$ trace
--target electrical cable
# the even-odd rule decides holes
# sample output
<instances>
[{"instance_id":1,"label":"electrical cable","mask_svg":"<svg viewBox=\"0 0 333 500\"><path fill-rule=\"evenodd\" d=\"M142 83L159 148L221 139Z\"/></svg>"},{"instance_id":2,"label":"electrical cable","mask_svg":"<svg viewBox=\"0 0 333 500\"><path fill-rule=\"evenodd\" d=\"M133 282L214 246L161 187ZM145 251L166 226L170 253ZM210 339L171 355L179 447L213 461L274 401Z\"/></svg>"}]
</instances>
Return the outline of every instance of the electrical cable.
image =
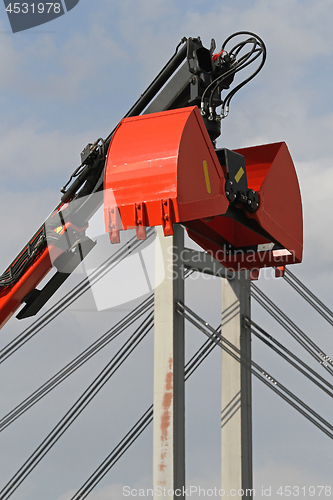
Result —
<instances>
[{"instance_id":1,"label":"electrical cable","mask_svg":"<svg viewBox=\"0 0 333 500\"><path fill-rule=\"evenodd\" d=\"M65 431L83 410L87 404L91 401L95 394L92 397L88 396L90 401L84 401L84 405L76 416L68 423L70 416L71 410L77 406L80 400L78 400L72 408L58 424L54 429L38 448L35 452L21 468L1 492L0 494L4 493L5 496L1 496L1 500L4 500L10 497L11 495L36 466L39 462L52 447ZM185 371L185 375L189 374L185 379L187 379L202 362L202 358L207 356L207 348L212 346L215 347L214 343L210 342L211 346L207 340L204 345L199 349L195 356L191 358L190 362L186 366L190 370ZM140 424L139 428L137 430L137 435L135 439L142 433L145 427L149 424L152 419L152 407L149 408L133 428L132 428L130 432ZM118 455L117 459L112 463L114 464L132 443L125 439L131 434L129 432L122 441L122 446L119 445L116 447ZM132 347L131 352L148 332L153 327L148 324L141 330L148 329L143 334L142 338L137 341L137 338L132 339L133 335L128 341L136 342L136 346ZM103 381L103 386L111 375L109 375L108 379ZM85 393L91 388L93 384L91 384ZM125 361L123 359L120 364L116 369ZM150 321L153 321L152 314L151 315ZM31 459L37 454L35 460ZM101 386L96 393L100 391ZM66 428L62 428L65 424ZM112 363L112 359L111 361L108 366ZM52 437L53 437L52 442L50 442ZM151 409L151 416L149 413ZM100 378L101 374L97 377ZM191 373L188 373L191 369Z\"/></svg>"},{"instance_id":2,"label":"electrical cable","mask_svg":"<svg viewBox=\"0 0 333 500\"><path fill-rule=\"evenodd\" d=\"M283 277L287 283L299 293L332 327L333 325L333 312L308 288L289 270L286 267L285 271L285 275Z\"/></svg>"},{"instance_id":3,"label":"electrical cable","mask_svg":"<svg viewBox=\"0 0 333 500\"><path fill-rule=\"evenodd\" d=\"M251 331L254 335L278 354L290 364L299 371L332 398L333 398L333 385L323 378L318 373L305 363L297 356L284 346L278 341L253 321L249 318L245 318L245 322L251 326ZM328 386L331 390L327 390ZM271 344L274 342L275 346ZM282 353L283 350L286 354ZM303 368L299 367L300 364ZM319 383L318 378L320 381ZM327 387L323 386L326 385Z\"/></svg>"},{"instance_id":4,"label":"electrical cable","mask_svg":"<svg viewBox=\"0 0 333 500\"><path fill-rule=\"evenodd\" d=\"M144 414L143 414L126 435L116 446L112 451L105 459L102 463L79 489L71 499L72 500L84 500L95 487L118 461L131 445L135 442L145 429L153 420L153 406L152 404Z\"/></svg>"},{"instance_id":5,"label":"electrical cable","mask_svg":"<svg viewBox=\"0 0 333 500\"><path fill-rule=\"evenodd\" d=\"M332 439L333 439L333 433L327 429L333 430L333 426L299 398L279 382L252 360L245 359L244 354L242 357L240 350L227 339L220 334L204 320L188 307L178 302L178 311L189 321L207 336L213 340L237 361L245 365L256 377L262 381L287 402ZM231 352L229 348L233 349Z\"/></svg>"},{"instance_id":6,"label":"electrical cable","mask_svg":"<svg viewBox=\"0 0 333 500\"><path fill-rule=\"evenodd\" d=\"M78 399L70 409L37 448L0 492L0 496L1 500L7 500L55 444L69 427L98 393L116 371L123 363L148 333L152 329L154 320L152 311L140 326L130 337L95 379Z\"/></svg>"},{"instance_id":7,"label":"electrical cable","mask_svg":"<svg viewBox=\"0 0 333 500\"><path fill-rule=\"evenodd\" d=\"M330 309L308 288L287 268L285 270L285 275L289 276L315 300L331 317L333 317L333 313L331 309Z\"/></svg>"},{"instance_id":8,"label":"electrical cable","mask_svg":"<svg viewBox=\"0 0 333 500\"><path fill-rule=\"evenodd\" d=\"M85 408L106 383L117 369L119 368L152 328L154 319L152 311L145 319L141 325L132 335L92 383L44 440L6 485L0 493L1 500L7 500L38 464ZM184 273L186 278L193 273L191 269ZM205 355L204 351L201 356Z\"/></svg>"},{"instance_id":9,"label":"electrical cable","mask_svg":"<svg viewBox=\"0 0 333 500\"><path fill-rule=\"evenodd\" d=\"M133 310L115 325L58 372L25 399L22 402L0 419L0 432L1 432L23 414L72 374L93 356L113 340L153 307L153 294L151 294ZM195 271L187 270L184 274L185 279Z\"/></svg>"},{"instance_id":10,"label":"electrical cable","mask_svg":"<svg viewBox=\"0 0 333 500\"><path fill-rule=\"evenodd\" d=\"M280 384L277 383L270 375L263 371L262 370L262 374L264 374L266 378L267 379L273 381L275 385L278 384L280 388L282 387L288 395L293 397L296 398L296 402L305 408L308 412L312 413L315 417L316 418L323 422L328 427L333 429L333 428L326 420L322 419L319 415L306 405L294 395ZM205 359L211 350L212 346L215 347L216 343L210 344L206 341L205 345L200 348L202 351L202 358L199 364ZM313 347L317 348L322 356L323 357L326 359L329 358L325 355L323 355L322 351L311 341L310 341L310 345L312 342L312 347ZM263 331L258 325L254 325L255 327L263 332ZM257 291L255 285L251 285L255 287L255 291L259 292L259 296L261 291L258 289ZM313 423L318 426L318 422L314 421ZM272 304L266 296L264 297L268 299L268 303L270 303ZM260 337L256 334L259 332L254 332L258 337L259 339ZM286 399L287 403L288 401L290 405L291 404L289 400ZM193 372L194 370L188 375L189 377ZM263 380L267 385L267 380ZM271 383L269 383L269 387L271 387L272 389ZM306 336L304 336L308 339L306 340L311 340ZM308 418L309 418L309 415L304 415ZM304 371L301 370L303 374L304 374ZM267 332L265 332L267 336L268 336ZM299 408L295 408L298 409L299 412L300 410ZM218 332L214 331L216 335L216 333ZM270 335L269 337L272 339L272 338ZM306 364L307 368L311 368L307 366ZM282 397L284 397L280 395L282 394L278 394ZM332 437L329 433L328 436L329 434L331 438ZM272 347L270 344L266 344L269 345ZM298 358L299 362L300 361L299 358ZM261 370L260 366L259 369ZM259 375L254 374L257 376ZM330 392L325 391L328 393ZM221 337L222 339L224 338L222 337ZM278 352L277 349L276 352ZM305 364L303 364L304 367ZM298 369L300 368L298 367L297 367ZM65 431L67 429L66 427ZM143 428L142 432L144 430ZM313 380L312 377L311 379ZM125 449L124 452L126 451ZM264 295L263 293L262 295ZM287 319L289 319L288 317ZM295 324L294 326L296 326ZM304 333L303 331L302 333ZM280 354L282 354L281 352ZM204 354L204 358L203 356ZM294 364L293 366L295 366ZM196 369L195 367L194 369ZM273 390L275 390L274 388ZM321 428L320 426L319 428ZM322 428L321 430L323 430ZM206 325L207 327L207 324ZM285 358L286 360L286 357ZM290 360L289 361L290 363ZM331 393L330 394L331 396Z\"/></svg>"},{"instance_id":11,"label":"electrical cable","mask_svg":"<svg viewBox=\"0 0 333 500\"><path fill-rule=\"evenodd\" d=\"M304 340L298 336L296 332L282 319L280 315L275 312L265 301L261 299L252 292L251 295L258 303L260 305L283 327L310 355L318 362L322 365L322 360L320 356L318 356Z\"/></svg>"},{"instance_id":12,"label":"electrical cable","mask_svg":"<svg viewBox=\"0 0 333 500\"><path fill-rule=\"evenodd\" d=\"M58 372L8 413L0 419L0 432L2 431L28 410L61 383L110 342L114 339L152 308L154 300L152 293L133 310L103 335L92 344ZM191 269L185 271L184 276L185 279L195 271Z\"/></svg>"},{"instance_id":13,"label":"electrical cable","mask_svg":"<svg viewBox=\"0 0 333 500\"><path fill-rule=\"evenodd\" d=\"M252 283L251 286L251 296L275 319L287 332L291 334L294 339L315 359L333 376L333 360L299 328L291 319L268 298L257 286Z\"/></svg>"},{"instance_id":14,"label":"electrical cable","mask_svg":"<svg viewBox=\"0 0 333 500\"><path fill-rule=\"evenodd\" d=\"M74 495L70 500L84 500L102 479L110 470L125 452L136 440L144 430L153 420L153 404L148 409L96 470ZM200 320L201 325L187 316L181 309L190 310L182 305L178 304L180 313L200 330L204 332L209 338L189 361L186 365L185 376L185 380L198 368L209 349L218 345L239 362L244 363L240 358L240 351L232 344L220 334L221 326L214 330L210 325L191 311L196 318ZM323 426L326 425L333 430L333 426L310 408L298 398L275 380L258 365L252 362L251 372L257 378L322 431L333 440L333 434ZM316 419L320 420L325 425L321 425ZM233 349L231 351L224 343ZM206 332L208 328L211 332ZM248 362L244 364L248 367ZM195 358L199 355L199 359ZM283 389L285 393L281 392Z\"/></svg>"},{"instance_id":15,"label":"electrical cable","mask_svg":"<svg viewBox=\"0 0 333 500\"><path fill-rule=\"evenodd\" d=\"M0 351L0 364L6 360L29 340L47 325L96 283L106 274L117 265L120 261L138 248L141 244L148 240L138 240L134 236L129 242L123 245L116 252L93 271L90 276L85 278L70 291L63 296L60 300L46 311L41 317L36 320L26 329L2 349ZM147 232L147 238L153 234L153 229L149 228Z\"/></svg>"},{"instance_id":16,"label":"electrical cable","mask_svg":"<svg viewBox=\"0 0 333 500\"><path fill-rule=\"evenodd\" d=\"M26 398L22 402L0 419L0 433L11 424L62 382L65 380L109 343L122 333L135 322L152 308L153 304L153 297L152 294L127 315L88 347L69 363L54 375L41 386Z\"/></svg>"},{"instance_id":17,"label":"electrical cable","mask_svg":"<svg viewBox=\"0 0 333 500\"><path fill-rule=\"evenodd\" d=\"M185 369L185 382L200 365L212 351L216 347L216 343L211 340L212 339L207 339L206 341L200 348L187 363ZM217 330L217 331L221 331L221 325Z\"/></svg>"},{"instance_id":18,"label":"electrical cable","mask_svg":"<svg viewBox=\"0 0 333 500\"><path fill-rule=\"evenodd\" d=\"M117 462L130 446L135 442L145 429L153 420L153 404L147 410L134 425L131 429L106 458L74 495L70 500L84 500L89 494ZM184 380L186 381L200 365L207 356L207 352L216 347L216 342L208 338L204 343L186 364L185 367ZM219 331L221 327L217 327L217 331Z\"/></svg>"}]
</instances>

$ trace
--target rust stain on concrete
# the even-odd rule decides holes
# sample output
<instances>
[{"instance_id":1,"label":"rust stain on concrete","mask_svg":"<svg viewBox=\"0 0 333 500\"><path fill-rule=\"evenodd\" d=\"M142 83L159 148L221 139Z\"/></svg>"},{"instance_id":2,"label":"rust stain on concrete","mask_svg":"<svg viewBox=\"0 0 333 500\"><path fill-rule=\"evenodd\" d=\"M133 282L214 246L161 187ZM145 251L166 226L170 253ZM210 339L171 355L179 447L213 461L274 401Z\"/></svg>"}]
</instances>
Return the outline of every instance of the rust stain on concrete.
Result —
<instances>
[{"instance_id":1,"label":"rust stain on concrete","mask_svg":"<svg viewBox=\"0 0 333 500\"><path fill-rule=\"evenodd\" d=\"M171 422L171 413L170 409L172 404L173 398L173 385L172 356L169 359L169 367L168 371L166 375L165 390L162 403L163 411L161 418L161 422L160 426L161 430L161 442L162 446L161 457L161 461L159 465L159 469L162 473L165 470L166 466L164 462L167 452L169 444L169 430Z\"/></svg>"}]
</instances>

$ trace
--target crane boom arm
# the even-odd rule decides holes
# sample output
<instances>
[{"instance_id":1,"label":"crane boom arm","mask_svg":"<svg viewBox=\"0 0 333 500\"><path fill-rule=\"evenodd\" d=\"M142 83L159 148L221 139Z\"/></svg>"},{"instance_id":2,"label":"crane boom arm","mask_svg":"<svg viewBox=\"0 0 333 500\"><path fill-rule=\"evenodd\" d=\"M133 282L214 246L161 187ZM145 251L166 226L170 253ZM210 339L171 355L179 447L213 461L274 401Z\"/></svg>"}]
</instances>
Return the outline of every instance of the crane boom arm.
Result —
<instances>
[{"instance_id":1,"label":"crane boom arm","mask_svg":"<svg viewBox=\"0 0 333 500\"><path fill-rule=\"evenodd\" d=\"M84 232L87 227L89 220L103 203L103 197L97 195L103 191L104 170L106 153L116 127L104 140L100 139L84 148L81 154L81 164L74 172L69 182L73 179L71 185L67 188L68 184L61 190L63 194L60 202L51 215L42 225L10 265L0 277L0 329L24 302L26 304L17 317L21 319L36 314L70 274L70 272L63 273L63 266L59 268L56 275L51 280L51 284L47 284L42 290L36 290L37 286L56 264L56 258L63 254L62 261L71 261L72 265L68 267L67 271L73 270L80 263L77 257L73 262L72 249L63 249L59 244L60 236L57 232L59 226L63 226L62 234L66 233L71 225L80 226L74 237L78 255L84 256L94 247L91 243L85 245L85 254L80 247L80 239L85 237ZM189 50L192 49L192 59L195 48L203 48L200 39L188 39L184 38L177 47L175 52L168 62L124 117L129 117L141 114L175 73L179 67L189 55ZM160 110L169 109L173 106L184 105L188 99L189 85L192 75L186 62L181 72L174 80L174 96L170 96L170 86L166 92L169 98L167 106L163 94ZM65 220L67 224L52 223L59 215ZM48 239L46 229L51 227L53 243Z\"/></svg>"},{"instance_id":2,"label":"crane boom arm","mask_svg":"<svg viewBox=\"0 0 333 500\"><path fill-rule=\"evenodd\" d=\"M81 153L81 164L72 174L69 181L61 190L62 196L59 204L12 263L0 277L0 329L23 303L26 304L16 317L20 319L35 315L68 277L95 245L85 234L90 219L103 203L103 191L106 173L106 164L107 154L118 126L104 139L100 139L86 146ZM193 106L198 108L209 140L214 143L221 132L221 120L228 115L230 100L237 91L257 74L265 62L266 50L263 41L256 35L250 32L239 32L227 38L218 54L213 54L216 45L213 39L210 49L205 48L199 38L182 39L174 54L161 71L120 122L144 114L150 114ZM259 205L258 197L254 191L250 189L252 198L248 198L248 191L240 190L240 183L238 191L234 188L232 196L225 203L235 204L235 213L244 207L244 203L252 203L256 210ZM229 88L237 72L257 60L260 55L261 59L255 72L238 85L222 100L221 93ZM53 267L57 272L40 291L36 287ZM226 169L224 176L230 189L232 182L231 177L234 167L227 164L221 168ZM247 40L236 43L229 52L225 47L234 37L248 35ZM221 154L229 158L235 158L231 152ZM249 45L251 49L243 55L242 51ZM221 105L221 115L216 111ZM193 224L189 229L195 231Z\"/></svg>"}]
</instances>

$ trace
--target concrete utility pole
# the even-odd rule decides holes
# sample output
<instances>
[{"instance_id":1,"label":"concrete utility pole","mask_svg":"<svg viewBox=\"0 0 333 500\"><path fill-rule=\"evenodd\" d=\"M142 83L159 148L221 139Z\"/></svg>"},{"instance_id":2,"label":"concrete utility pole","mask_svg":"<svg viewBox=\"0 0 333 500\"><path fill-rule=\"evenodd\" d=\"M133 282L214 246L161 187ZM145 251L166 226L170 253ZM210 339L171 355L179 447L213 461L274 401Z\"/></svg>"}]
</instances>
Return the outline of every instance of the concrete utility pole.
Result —
<instances>
[{"instance_id":1,"label":"concrete utility pole","mask_svg":"<svg viewBox=\"0 0 333 500\"><path fill-rule=\"evenodd\" d=\"M250 291L249 280L246 274L242 272L239 279L235 278L231 280L222 279L222 335L240 350L240 355L236 355L241 362L234 359L222 349L222 400L221 437L222 451L221 455L222 463L222 489L226 492L224 497L232 495L235 500L252 499L253 495L251 491L253 487L252 472L252 428L251 361L251 336L250 329L244 325L244 317L250 318Z\"/></svg>"},{"instance_id":2,"label":"concrete utility pole","mask_svg":"<svg viewBox=\"0 0 333 500\"><path fill-rule=\"evenodd\" d=\"M161 226L156 229L162 251L156 251L155 264L155 277L156 283L161 283L161 273L165 273L163 281L155 290L154 356L154 408L153 451L153 475L154 499L162 497L157 493L163 489L164 500L184 499L183 490L185 483L185 405L184 382L184 317L177 312L175 306L176 302L184 303L184 277L181 253L184 247L184 231L181 226L174 224L174 236L164 237Z\"/></svg>"},{"instance_id":3,"label":"concrete utility pole","mask_svg":"<svg viewBox=\"0 0 333 500\"><path fill-rule=\"evenodd\" d=\"M161 227L156 228L158 241L155 262L155 283L160 283L155 290L154 374L154 390L153 471L154 500L162 496L168 500L184 499L183 490L185 486L185 421L184 360L184 317L176 311L175 303L179 302L184 303L184 267L217 276L222 277L222 335L227 339L239 350L238 362L222 349L222 488L225 492L225 496L231 496L237 500L252 499L252 453L251 354L251 339L250 330L244 326L244 317L250 317L250 292L248 275L242 272L241 279L231 279L227 269L216 261L206 253L184 248L184 231L180 225L174 225L174 236L164 237Z\"/></svg>"}]
</instances>

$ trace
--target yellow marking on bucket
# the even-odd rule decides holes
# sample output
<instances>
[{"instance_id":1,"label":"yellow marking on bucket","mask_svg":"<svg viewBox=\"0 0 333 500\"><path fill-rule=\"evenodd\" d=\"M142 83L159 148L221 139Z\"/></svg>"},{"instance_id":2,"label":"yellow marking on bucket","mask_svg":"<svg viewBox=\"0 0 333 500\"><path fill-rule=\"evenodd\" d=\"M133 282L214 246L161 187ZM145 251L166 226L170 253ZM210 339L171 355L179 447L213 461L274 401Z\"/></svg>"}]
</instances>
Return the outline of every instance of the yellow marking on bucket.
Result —
<instances>
[{"instance_id":1,"label":"yellow marking on bucket","mask_svg":"<svg viewBox=\"0 0 333 500\"><path fill-rule=\"evenodd\" d=\"M244 174L245 173L243 168L241 167L237 173L234 178L237 184L239 182L241 178Z\"/></svg>"},{"instance_id":2,"label":"yellow marking on bucket","mask_svg":"<svg viewBox=\"0 0 333 500\"><path fill-rule=\"evenodd\" d=\"M203 168L205 180L207 192L210 194L211 192L211 187L210 180L209 176L208 165L206 160L203 160Z\"/></svg>"}]
</instances>

